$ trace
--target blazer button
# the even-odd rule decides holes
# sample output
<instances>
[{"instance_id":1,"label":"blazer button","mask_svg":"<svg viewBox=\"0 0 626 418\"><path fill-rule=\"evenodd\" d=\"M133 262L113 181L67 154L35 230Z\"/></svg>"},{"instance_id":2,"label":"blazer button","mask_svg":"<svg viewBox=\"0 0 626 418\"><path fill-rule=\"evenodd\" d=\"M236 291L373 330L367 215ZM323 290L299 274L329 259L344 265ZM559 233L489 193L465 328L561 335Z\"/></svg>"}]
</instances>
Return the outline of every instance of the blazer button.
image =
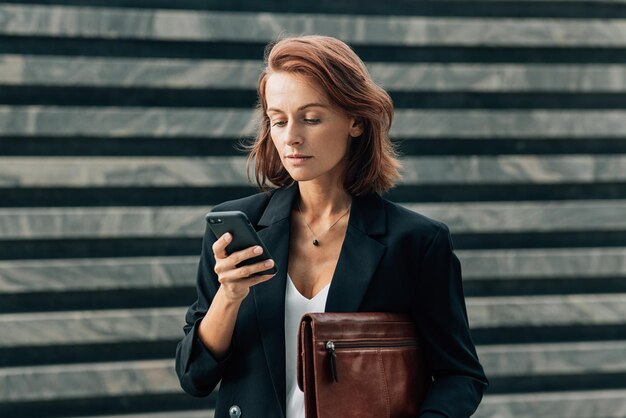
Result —
<instances>
[{"instance_id":1,"label":"blazer button","mask_svg":"<svg viewBox=\"0 0 626 418\"><path fill-rule=\"evenodd\" d=\"M241 411L240 407L236 405L234 405L229 408L229 414L230 418L240 418L242 414Z\"/></svg>"}]
</instances>

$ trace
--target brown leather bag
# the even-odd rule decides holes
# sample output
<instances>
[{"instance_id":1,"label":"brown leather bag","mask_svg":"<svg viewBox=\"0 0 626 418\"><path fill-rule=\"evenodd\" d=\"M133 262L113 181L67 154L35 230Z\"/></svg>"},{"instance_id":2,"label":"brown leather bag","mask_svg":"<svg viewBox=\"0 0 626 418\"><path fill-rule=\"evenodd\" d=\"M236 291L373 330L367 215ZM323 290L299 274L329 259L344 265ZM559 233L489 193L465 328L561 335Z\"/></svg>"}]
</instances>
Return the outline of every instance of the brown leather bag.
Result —
<instances>
[{"instance_id":1,"label":"brown leather bag","mask_svg":"<svg viewBox=\"0 0 626 418\"><path fill-rule=\"evenodd\" d=\"M298 338L298 366L297 371L298 385L304 393L306 418L335 418L339 417L380 418L401 418L416 417L431 380L426 374L421 350L413 321L407 315L392 313L311 313L303 315Z\"/></svg>"}]
</instances>

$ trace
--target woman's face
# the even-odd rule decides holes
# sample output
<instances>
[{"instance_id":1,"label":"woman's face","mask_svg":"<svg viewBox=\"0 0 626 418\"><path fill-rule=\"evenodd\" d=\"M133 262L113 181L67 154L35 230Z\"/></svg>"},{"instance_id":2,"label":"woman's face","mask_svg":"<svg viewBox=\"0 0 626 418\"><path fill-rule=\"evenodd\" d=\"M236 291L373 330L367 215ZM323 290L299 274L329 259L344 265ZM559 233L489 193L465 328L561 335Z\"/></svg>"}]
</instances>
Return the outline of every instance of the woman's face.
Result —
<instances>
[{"instance_id":1,"label":"woman's face","mask_svg":"<svg viewBox=\"0 0 626 418\"><path fill-rule=\"evenodd\" d=\"M329 101L322 89L312 82L301 76L283 72L278 72L270 75L267 81L265 92L269 119L271 128L270 132L272 140L284 166L295 181L306 181L317 179L327 181L340 180L344 172L351 139L362 134L362 129L353 118L349 118L344 112Z\"/></svg>"}]
</instances>

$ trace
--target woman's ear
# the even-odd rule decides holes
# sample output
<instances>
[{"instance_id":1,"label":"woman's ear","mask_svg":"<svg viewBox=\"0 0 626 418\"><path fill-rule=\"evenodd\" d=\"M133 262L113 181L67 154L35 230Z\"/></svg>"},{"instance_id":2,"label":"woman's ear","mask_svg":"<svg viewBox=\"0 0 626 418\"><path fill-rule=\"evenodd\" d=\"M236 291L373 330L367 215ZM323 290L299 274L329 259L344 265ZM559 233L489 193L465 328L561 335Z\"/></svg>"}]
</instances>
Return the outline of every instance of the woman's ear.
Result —
<instances>
[{"instance_id":1,"label":"woman's ear","mask_svg":"<svg viewBox=\"0 0 626 418\"><path fill-rule=\"evenodd\" d=\"M362 135L364 130L363 125L362 118L359 117L351 118L352 122L349 133L352 138L358 137Z\"/></svg>"}]
</instances>

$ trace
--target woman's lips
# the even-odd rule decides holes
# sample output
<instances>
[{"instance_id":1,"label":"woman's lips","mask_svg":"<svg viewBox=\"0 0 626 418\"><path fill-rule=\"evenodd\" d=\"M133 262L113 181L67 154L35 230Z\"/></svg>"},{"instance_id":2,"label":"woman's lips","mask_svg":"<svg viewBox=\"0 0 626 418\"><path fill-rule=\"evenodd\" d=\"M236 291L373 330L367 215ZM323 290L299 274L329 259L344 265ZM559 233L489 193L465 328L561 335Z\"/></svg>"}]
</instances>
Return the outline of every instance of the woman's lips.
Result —
<instances>
[{"instance_id":1,"label":"woman's lips","mask_svg":"<svg viewBox=\"0 0 626 418\"><path fill-rule=\"evenodd\" d=\"M308 156L304 157L305 156L301 157L287 157L288 161L295 165L303 164L304 163L312 157Z\"/></svg>"}]
</instances>

